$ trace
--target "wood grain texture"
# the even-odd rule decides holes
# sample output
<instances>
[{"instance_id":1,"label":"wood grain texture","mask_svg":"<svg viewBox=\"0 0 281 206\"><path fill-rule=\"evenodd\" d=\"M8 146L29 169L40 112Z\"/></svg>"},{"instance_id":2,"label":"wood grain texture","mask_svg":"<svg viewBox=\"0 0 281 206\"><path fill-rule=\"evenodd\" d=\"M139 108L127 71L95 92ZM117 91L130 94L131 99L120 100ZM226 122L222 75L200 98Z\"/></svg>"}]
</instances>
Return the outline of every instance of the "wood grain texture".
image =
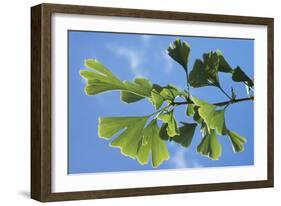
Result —
<instances>
[{"instance_id":1,"label":"wood grain texture","mask_svg":"<svg viewBox=\"0 0 281 206\"><path fill-rule=\"evenodd\" d=\"M195 192L200 192L226 190L258 188L273 187L274 181L274 160L273 162L274 146L273 138L274 130L274 119L273 66L274 56L273 52L274 26L273 18L249 17L192 13L128 9L68 5L46 4L41 4L31 8L31 197L42 202L101 198L165 194ZM91 191L56 193L52 193L51 154L51 133L52 129L51 120L52 116L51 109L52 96L51 89L52 82L51 65L51 17L53 13L62 13L84 15L91 15L112 16L142 18L166 19L173 20L213 22L244 24L266 25L268 30L268 65L267 69L268 77L268 156L268 180L260 181L238 182L194 185L172 186L143 188Z\"/></svg>"}]
</instances>

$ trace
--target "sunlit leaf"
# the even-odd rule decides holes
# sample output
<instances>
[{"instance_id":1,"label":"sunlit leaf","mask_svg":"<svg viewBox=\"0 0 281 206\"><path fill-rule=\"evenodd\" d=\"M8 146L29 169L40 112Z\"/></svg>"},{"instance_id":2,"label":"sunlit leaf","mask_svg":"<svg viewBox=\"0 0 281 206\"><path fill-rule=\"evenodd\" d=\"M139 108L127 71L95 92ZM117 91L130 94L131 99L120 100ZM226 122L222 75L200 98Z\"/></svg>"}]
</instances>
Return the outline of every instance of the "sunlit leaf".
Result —
<instances>
[{"instance_id":1,"label":"sunlit leaf","mask_svg":"<svg viewBox=\"0 0 281 206\"><path fill-rule=\"evenodd\" d=\"M154 85L153 86L153 87L151 91L151 101L153 105L154 105L156 109L159 109L162 105L165 100L164 97L161 96L160 93L161 92L163 88L160 86L156 84Z\"/></svg>"},{"instance_id":2,"label":"sunlit leaf","mask_svg":"<svg viewBox=\"0 0 281 206\"><path fill-rule=\"evenodd\" d=\"M167 51L169 56L172 58L182 66L187 73L188 60L190 51L190 47L187 42L183 42L179 39L177 39L168 47Z\"/></svg>"},{"instance_id":3,"label":"sunlit leaf","mask_svg":"<svg viewBox=\"0 0 281 206\"><path fill-rule=\"evenodd\" d=\"M173 101L176 97L181 95L181 91L176 87L172 85L169 85L165 87L164 86L160 93L161 96L166 100L168 100Z\"/></svg>"},{"instance_id":4,"label":"sunlit leaf","mask_svg":"<svg viewBox=\"0 0 281 206\"><path fill-rule=\"evenodd\" d=\"M239 66L237 66L233 71L232 76L232 80L238 82L244 82L247 86L251 87L255 86L254 85L253 81L249 78Z\"/></svg>"},{"instance_id":5,"label":"sunlit leaf","mask_svg":"<svg viewBox=\"0 0 281 206\"><path fill-rule=\"evenodd\" d=\"M142 117L100 117L99 119L98 132L99 137L107 139L110 139L114 135L120 131L122 132L111 142L111 146L115 147L119 147L122 153L123 154L132 158L136 158L139 142L141 141L142 137L142 133L145 125L149 117L146 116Z\"/></svg>"},{"instance_id":6,"label":"sunlit leaf","mask_svg":"<svg viewBox=\"0 0 281 206\"><path fill-rule=\"evenodd\" d=\"M140 100L146 97L149 97L152 89L152 85L151 85L150 81L144 78L136 78L132 84L132 82L124 81L124 85L126 86L126 90L122 90L121 93L121 100L127 103L132 103Z\"/></svg>"},{"instance_id":7,"label":"sunlit leaf","mask_svg":"<svg viewBox=\"0 0 281 206\"><path fill-rule=\"evenodd\" d=\"M159 114L157 118L161 120L165 123L169 124L168 125L166 129L167 130L167 134L171 137L176 136L174 135L179 135L179 130L176 119L175 118L173 114L173 111L168 111L170 112L167 112Z\"/></svg>"},{"instance_id":8,"label":"sunlit leaf","mask_svg":"<svg viewBox=\"0 0 281 206\"><path fill-rule=\"evenodd\" d=\"M136 78L133 82L127 81L123 82L117 78L114 74L97 60L89 59L85 61L85 66L92 70L80 70L80 75L82 76L87 80L87 84L85 88L86 95L95 95L104 92L114 90L121 90L121 99L126 102L130 103L138 101L146 97L150 97L151 93L152 86L149 80L142 78Z\"/></svg>"},{"instance_id":9,"label":"sunlit leaf","mask_svg":"<svg viewBox=\"0 0 281 206\"><path fill-rule=\"evenodd\" d=\"M154 105L156 109L159 109L166 100L169 104L170 103L174 101L176 97L181 96L183 96L188 95L185 92L181 91L176 87L172 85L169 85L165 87L162 87L156 84L154 84L151 91L151 101L153 105Z\"/></svg>"},{"instance_id":10,"label":"sunlit leaf","mask_svg":"<svg viewBox=\"0 0 281 206\"><path fill-rule=\"evenodd\" d=\"M210 133L211 128L216 130L218 134L222 135L226 134L225 117L225 111L223 110L216 110L216 106L208 103L195 97L192 97L192 99L195 104L195 105L199 106L198 111L198 112L200 116L204 121L208 127Z\"/></svg>"},{"instance_id":11,"label":"sunlit leaf","mask_svg":"<svg viewBox=\"0 0 281 206\"><path fill-rule=\"evenodd\" d=\"M211 130L211 132L206 134L203 138L200 144L198 145L197 150L197 151L203 155L208 157L214 160L218 160L221 155L222 149L221 145L218 140L216 134L217 133L213 130Z\"/></svg>"},{"instance_id":12,"label":"sunlit leaf","mask_svg":"<svg viewBox=\"0 0 281 206\"><path fill-rule=\"evenodd\" d=\"M246 143L246 139L245 138L230 130L229 129L227 133L231 141L233 148L234 151L237 152L242 152L244 149L244 144Z\"/></svg>"},{"instance_id":13,"label":"sunlit leaf","mask_svg":"<svg viewBox=\"0 0 281 206\"><path fill-rule=\"evenodd\" d=\"M154 167L158 167L164 160L168 160L169 158L169 153L165 143L160 137L159 134L159 129L157 124L157 120L152 120L150 124L143 130L143 139L146 139L142 143L138 151L137 157L138 161L142 164L146 164L149 160L149 155L151 152L152 158L152 166Z\"/></svg>"},{"instance_id":14,"label":"sunlit leaf","mask_svg":"<svg viewBox=\"0 0 281 206\"><path fill-rule=\"evenodd\" d=\"M191 104L187 105L186 111L186 115L189 116L193 116L195 113L194 109L195 105Z\"/></svg>"}]
</instances>

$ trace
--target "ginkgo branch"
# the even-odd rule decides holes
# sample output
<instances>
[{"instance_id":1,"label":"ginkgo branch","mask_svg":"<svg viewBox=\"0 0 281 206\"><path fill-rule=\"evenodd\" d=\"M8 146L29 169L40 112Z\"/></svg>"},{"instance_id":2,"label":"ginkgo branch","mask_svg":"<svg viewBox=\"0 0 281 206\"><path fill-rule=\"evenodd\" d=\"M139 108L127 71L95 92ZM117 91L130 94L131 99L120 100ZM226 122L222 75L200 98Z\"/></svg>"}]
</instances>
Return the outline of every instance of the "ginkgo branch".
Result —
<instances>
[{"instance_id":1,"label":"ginkgo branch","mask_svg":"<svg viewBox=\"0 0 281 206\"><path fill-rule=\"evenodd\" d=\"M214 103L211 103L216 106L223 106L228 104L232 104L240 102L254 100L254 96L252 96L250 97L237 99L226 101ZM171 104L175 105L179 105L194 104L192 101L193 100L187 100L189 101L178 102L174 102Z\"/></svg>"}]
</instances>

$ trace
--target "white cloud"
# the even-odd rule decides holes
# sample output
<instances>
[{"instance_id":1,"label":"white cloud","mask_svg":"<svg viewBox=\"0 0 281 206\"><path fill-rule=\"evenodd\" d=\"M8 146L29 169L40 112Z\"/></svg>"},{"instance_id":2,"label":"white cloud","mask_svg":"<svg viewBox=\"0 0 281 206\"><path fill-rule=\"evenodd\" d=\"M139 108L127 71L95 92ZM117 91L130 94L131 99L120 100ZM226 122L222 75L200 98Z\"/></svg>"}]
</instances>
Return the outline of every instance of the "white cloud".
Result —
<instances>
[{"instance_id":1,"label":"white cloud","mask_svg":"<svg viewBox=\"0 0 281 206\"><path fill-rule=\"evenodd\" d=\"M152 37L150 36L152 35L141 35L140 37L146 47L150 46L150 41Z\"/></svg>"},{"instance_id":2,"label":"white cloud","mask_svg":"<svg viewBox=\"0 0 281 206\"><path fill-rule=\"evenodd\" d=\"M171 159L171 162L175 168L195 168L204 167L198 161L194 159L188 150L184 148L177 148L175 153ZM187 157L188 159L185 158Z\"/></svg>"},{"instance_id":3,"label":"white cloud","mask_svg":"<svg viewBox=\"0 0 281 206\"><path fill-rule=\"evenodd\" d=\"M177 151L172 158L171 161L175 166L177 168L185 168L187 167L187 163L185 159L185 150L183 149L178 149Z\"/></svg>"},{"instance_id":4,"label":"white cloud","mask_svg":"<svg viewBox=\"0 0 281 206\"><path fill-rule=\"evenodd\" d=\"M162 52L162 56L164 65L164 71L167 75L168 74L172 71L173 66L173 62L169 55L168 55L166 51L164 52Z\"/></svg>"},{"instance_id":5,"label":"white cloud","mask_svg":"<svg viewBox=\"0 0 281 206\"><path fill-rule=\"evenodd\" d=\"M143 58L143 53L141 52L139 52L131 48L125 47L115 46L109 45L111 46L107 46L108 49L113 52L117 55L124 58L128 61L130 68L132 72L135 76L143 76L143 72L140 71L140 68L139 68L142 62L141 62Z\"/></svg>"}]
</instances>

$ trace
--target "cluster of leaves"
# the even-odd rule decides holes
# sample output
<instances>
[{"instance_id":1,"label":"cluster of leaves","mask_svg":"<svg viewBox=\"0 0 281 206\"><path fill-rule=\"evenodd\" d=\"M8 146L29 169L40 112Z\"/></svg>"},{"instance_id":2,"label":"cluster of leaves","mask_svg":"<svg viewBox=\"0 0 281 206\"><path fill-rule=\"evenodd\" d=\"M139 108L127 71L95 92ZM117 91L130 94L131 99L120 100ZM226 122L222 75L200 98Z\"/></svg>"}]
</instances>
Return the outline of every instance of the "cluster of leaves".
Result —
<instances>
[{"instance_id":1,"label":"cluster of leaves","mask_svg":"<svg viewBox=\"0 0 281 206\"><path fill-rule=\"evenodd\" d=\"M234 69L228 64L223 55L219 50L203 54L203 59L197 59L194 64L192 70L188 72L188 62L190 50L189 44L178 39L168 47L167 52L170 57L182 66L187 77L187 90L182 90L172 85L162 86L156 84L152 84L148 79L142 78L137 78L132 81L122 81L97 60L89 59L85 60L85 66L91 70L81 70L79 74L87 80L85 91L87 95L95 95L103 92L115 90L120 91L121 101L128 103L133 103L141 100L145 98L149 100L155 108L156 111L146 116L99 117L98 133L99 137L109 140L115 137L111 142L110 146L120 148L122 154L135 159L141 164L148 164L151 154L152 166L157 167L164 161L169 159L169 152L166 146L166 141L172 141L181 145L186 148L191 144L196 128L199 127L202 134L202 138L200 143L197 147L197 152L214 160L220 159L222 149L219 141L216 135L223 135L227 136L232 144L234 152L240 152L244 150L245 138L231 130L226 126L225 119L225 110L227 106L233 103L239 102L233 89L231 96L226 93L220 85L219 76L219 72L230 73L234 82L243 82L249 90L253 89L254 83L243 71L239 66ZM213 86L218 88L225 94L229 101L213 104L209 103L190 94L190 87L198 88L206 86ZM187 118L188 122L182 122L178 123L174 115L174 110L181 105L185 105ZM182 102L175 101L182 98ZM158 126L158 122L162 122L161 126ZM252 100L253 96L248 99Z\"/></svg>"}]
</instances>

